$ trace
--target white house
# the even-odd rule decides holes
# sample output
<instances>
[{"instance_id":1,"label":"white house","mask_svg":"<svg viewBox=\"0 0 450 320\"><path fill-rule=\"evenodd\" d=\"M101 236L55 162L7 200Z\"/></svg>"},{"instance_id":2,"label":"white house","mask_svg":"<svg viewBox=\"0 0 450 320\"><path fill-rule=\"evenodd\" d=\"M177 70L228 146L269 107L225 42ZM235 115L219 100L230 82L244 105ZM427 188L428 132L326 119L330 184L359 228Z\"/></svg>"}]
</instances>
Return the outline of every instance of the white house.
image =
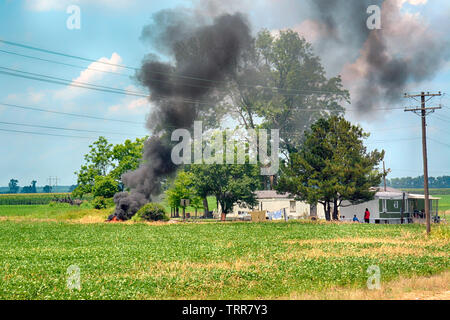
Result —
<instances>
[{"instance_id":1,"label":"white house","mask_svg":"<svg viewBox=\"0 0 450 320\"><path fill-rule=\"evenodd\" d=\"M325 218L323 207L321 204L314 208L305 202L296 200L288 194L279 194L273 190L263 190L261 191L255 191L256 197L258 202L256 206L252 208L236 204L233 206L233 212L227 215L229 217L238 217L252 211L265 211L272 212L284 209L287 215L291 219L297 219L306 218L310 216L317 216L320 220Z\"/></svg>"}]
</instances>

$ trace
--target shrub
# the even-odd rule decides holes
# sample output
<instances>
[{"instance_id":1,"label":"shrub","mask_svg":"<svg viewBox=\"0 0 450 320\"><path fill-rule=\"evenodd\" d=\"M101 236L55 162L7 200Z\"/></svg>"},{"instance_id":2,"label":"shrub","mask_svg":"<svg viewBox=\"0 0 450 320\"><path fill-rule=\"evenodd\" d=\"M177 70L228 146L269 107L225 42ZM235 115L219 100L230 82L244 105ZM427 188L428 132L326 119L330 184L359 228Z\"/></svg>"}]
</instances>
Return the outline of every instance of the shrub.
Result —
<instances>
[{"instance_id":1,"label":"shrub","mask_svg":"<svg viewBox=\"0 0 450 320\"><path fill-rule=\"evenodd\" d=\"M97 197L112 198L117 191L118 193L118 183L113 178L106 176L98 176L95 178L95 182L93 188L93 193L94 197Z\"/></svg>"},{"instance_id":2,"label":"shrub","mask_svg":"<svg viewBox=\"0 0 450 320\"><path fill-rule=\"evenodd\" d=\"M132 220L137 221L166 221L170 219L166 216L165 209L162 205L155 203L149 203L145 205L133 216Z\"/></svg>"},{"instance_id":3,"label":"shrub","mask_svg":"<svg viewBox=\"0 0 450 320\"><path fill-rule=\"evenodd\" d=\"M113 198L105 198L101 196L94 198L91 203L91 206L96 209L104 209L112 207L115 205L114 202ZM86 206L87 208L87 205Z\"/></svg>"}]
</instances>

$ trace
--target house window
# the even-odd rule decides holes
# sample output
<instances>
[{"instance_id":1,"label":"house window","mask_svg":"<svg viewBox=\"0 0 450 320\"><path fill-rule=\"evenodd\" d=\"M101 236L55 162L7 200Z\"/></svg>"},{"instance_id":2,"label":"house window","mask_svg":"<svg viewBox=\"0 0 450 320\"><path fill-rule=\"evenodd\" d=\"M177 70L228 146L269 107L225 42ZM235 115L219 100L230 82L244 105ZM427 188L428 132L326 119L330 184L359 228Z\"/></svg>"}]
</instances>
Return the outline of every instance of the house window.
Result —
<instances>
[{"instance_id":1,"label":"house window","mask_svg":"<svg viewBox=\"0 0 450 320\"><path fill-rule=\"evenodd\" d=\"M398 209L399 205L398 201L394 201L393 206L394 204L394 208Z\"/></svg>"},{"instance_id":2,"label":"house window","mask_svg":"<svg viewBox=\"0 0 450 320\"><path fill-rule=\"evenodd\" d=\"M296 212L296 201L290 201L290 212Z\"/></svg>"}]
</instances>

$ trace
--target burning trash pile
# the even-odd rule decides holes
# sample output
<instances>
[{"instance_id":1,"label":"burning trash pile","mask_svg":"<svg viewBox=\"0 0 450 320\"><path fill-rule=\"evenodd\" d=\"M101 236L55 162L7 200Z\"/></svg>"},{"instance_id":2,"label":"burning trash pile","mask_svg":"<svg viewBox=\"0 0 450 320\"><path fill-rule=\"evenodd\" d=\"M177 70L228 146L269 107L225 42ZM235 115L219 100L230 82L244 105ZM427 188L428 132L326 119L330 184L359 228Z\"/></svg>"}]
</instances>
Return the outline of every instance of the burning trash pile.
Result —
<instances>
[{"instance_id":1,"label":"burning trash pile","mask_svg":"<svg viewBox=\"0 0 450 320\"><path fill-rule=\"evenodd\" d=\"M109 216L108 221L122 221L130 219L141 207L150 201L151 197L159 194L162 179L175 173L177 166L171 161L171 152L174 144L171 140L171 132L176 129L184 129L191 130L194 122L213 111L218 101L218 89L234 72L240 58L251 41L250 29L244 17L240 13L216 16L209 24L200 23L194 13L189 21L185 14L175 10L165 10L158 13L153 17L155 23L144 28L142 38L150 42L164 54L169 54L176 61L172 64L164 63L151 56L145 60L136 75L141 84L148 88L151 95L150 99L153 109L147 120L147 128L152 132L152 136L144 145L143 159L138 169L124 174L121 179L130 192L119 192L114 197L116 208L115 213Z\"/></svg>"}]
</instances>

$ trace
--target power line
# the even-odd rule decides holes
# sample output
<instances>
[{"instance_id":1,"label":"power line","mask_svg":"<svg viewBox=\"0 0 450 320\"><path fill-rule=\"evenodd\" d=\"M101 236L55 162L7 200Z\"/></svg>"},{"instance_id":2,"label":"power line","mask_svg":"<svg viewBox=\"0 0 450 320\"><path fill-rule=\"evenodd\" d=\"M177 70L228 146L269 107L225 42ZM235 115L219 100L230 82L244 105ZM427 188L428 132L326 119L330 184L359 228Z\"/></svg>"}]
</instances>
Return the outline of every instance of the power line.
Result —
<instances>
[{"instance_id":1,"label":"power line","mask_svg":"<svg viewBox=\"0 0 450 320\"><path fill-rule=\"evenodd\" d=\"M34 132L18 130L8 129L4 129L0 128L0 131L18 133L32 134L39 135L51 136L62 137L76 138L87 139L94 139L93 137L75 136L68 135L52 134L48 133Z\"/></svg>"},{"instance_id":2,"label":"power line","mask_svg":"<svg viewBox=\"0 0 450 320\"><path fill-rule=\"evenodd\" d=\"M62 62L49 59L40 58L38 57L21 54L20 53L3 50L0 50L0 52L12 55L14 55L27 58L51 63L60 65L67 66L84 70L88 70L105 73L113 74L126 77L128 78L132 75L112 71L104 70L76 65Z\"/></svg>"},{"instance_id":3,"label":"power line","mask_svg":"<svg viewBox=\"0 0 450 320\"><path fill-rule=\"evenodd\" d=\"M39 108L37 107L23 106L15 104L4 103L0 102L0 105L27 110L42 112L62 115L69 116L99 120L100 120L125 123L138 124L143 125L146 123L124 120L116 119L100 117L89 115L81 114L77 114L64 112L52 110Z\"/></svg>"},{"instance_id":4,"label":"power line","mask_svg":"<svg viewBox=\"0 0 450 320\"><path fill-rule=\"evenodd\" d=\"M29 79L71 86L84 88L93 90L102 91L121 94L132 95L142 97L149 97L149 95L143 93L126 90L105 86L89 83L79 81L75 81L46 75L38 73L34 73L20 70L3 67L0 66L0 69L6 70L8 71L0 71L0 73Z\"/></svg>"},{"instance_id":5,"label":"power line","mask_svg":"<svg viewBox=\"0 0 450 320\"><path fill-rule=\"evenodd\" d=\"M97 137L81 136L65 135L59 134L45 133L41 132L27 131L20 130L6 129L0 128L0 131L7 132L5 133L25 134L39 135L44 136L59 137L70 138L85 139L89 139L94 140L98 139L98 135ZM110 139L107 141L113 142L115 143L119 141L119 140Z\"/></svg>"},{"instance_id":6,"label":"power line","mask_svg":"<svg viewBox=\"0 0 450 320\"><path fill-rule=\"evenodd\" d=\"M73 131L82 132L97 133L104 134L125 135L122 133L114 132L102 131L90 130L86 129L66 128L50 126L38 125L20 123L0 121L0 124L12 125L21 126L32 127L49 129L60 130ZM137 134L132 134L132 135L136 136L140 136Z\"/></svg>"},{"instance_id":7,"label":"power line","mask_svg":"<svg viewBox=\"0 0 450 320\"><path fill-rule=\"evenodd\" d=\"M14 73L0 70L0 74L4 74L28 79L63 85L71 86L88 89L105 92L143 97L149 98L150 96L143 93L130 91L116 88L89 83L70 80L46 75L35 73L14 69L2 67L0 65L0 69L10 70L17 73ZM210 104L214 102L209 102L176 97L173 97L184 103L199 104ZM339 111L341 110L325 109L296 109L299 111L313 112L328 111ZM401 108L380 108L379 110L398 110ZM153 97L167 98L170 96L165 96L152 94ZM346 109L346 111L360 111L357 109ZM47 79L40 78L42 77L47 78Z\"/></svg>"},{"instance_id":8,"label":"power line","mask_svg":"<svg viewBox=\"0 0 450 320\"><path fill-rule=\"evenodd\" d=\"M450 147L450 144L447 144L437 140L430 137L429 138L430 140L442 145L449 147Z\"/></svg>"},{"instance_id":9,"label":"power line","mask_svg":"<svg viewBox=\"0 0 450 320\"><path fill-rule=\"evenodd\" d=\"M62 56L74 59L78 59L84 61L91 62L113 66L136 71L140 71L140 68L106 62L69 54L59 52L40 48L19 43L0 39L0 41L8 45L19 47L31 50L39 51L44 53ZM319 90L286 89L277 87L272 87L256 85L239 84L243 87L257 88L275 90L281 91L292 92L307 94L307 95L314 94L322 94L320 95L329 94L334 95L339 93L329 91ZM214 83L223 84L227 84L226 81L208 79L186 75L179 74L172 72L167 72L155 71L151 70L147 72L150 72L156 74L168 75L174 77L192 80Z\"/></svg>"}]
</instances>

